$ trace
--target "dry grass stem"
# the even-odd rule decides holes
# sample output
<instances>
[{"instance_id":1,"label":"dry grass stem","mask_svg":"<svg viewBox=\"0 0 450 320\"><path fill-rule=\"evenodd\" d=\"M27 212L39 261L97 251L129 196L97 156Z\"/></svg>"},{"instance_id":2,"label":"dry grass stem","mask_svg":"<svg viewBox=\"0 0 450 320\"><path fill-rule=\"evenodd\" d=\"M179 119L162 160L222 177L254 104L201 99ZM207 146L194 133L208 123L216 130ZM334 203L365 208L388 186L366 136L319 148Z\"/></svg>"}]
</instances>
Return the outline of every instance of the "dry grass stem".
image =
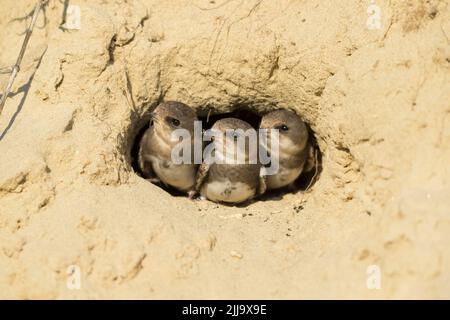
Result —
<instances>
[{"instance_id":1,"label":"dry grass stem","mask_svg":"<svg viewBox=\"0 0 450 320\"><path fill-rule=\"evenodd\" d=\"M23 58L34 27L36 23L40 11L43 6L44 2L41 0L39 0L36 5L33 14L32 19L29 26L26 31L25 37L19 54L15 64L10 71L10 77L8 82L6 86L0 99L0 116L2 112L6 102L8 96L11 90L16 77L20 69L20 66Z\"/></svg>"}]
</instances>

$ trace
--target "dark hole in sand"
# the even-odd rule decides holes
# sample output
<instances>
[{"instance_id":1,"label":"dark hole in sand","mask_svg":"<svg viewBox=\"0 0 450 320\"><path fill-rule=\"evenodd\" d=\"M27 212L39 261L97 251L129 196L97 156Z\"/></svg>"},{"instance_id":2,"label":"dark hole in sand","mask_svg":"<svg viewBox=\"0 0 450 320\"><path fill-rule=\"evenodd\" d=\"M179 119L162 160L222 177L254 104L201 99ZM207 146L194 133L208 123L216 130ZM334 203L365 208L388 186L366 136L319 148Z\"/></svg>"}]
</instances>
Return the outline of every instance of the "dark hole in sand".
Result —
<instances>
[{"instance_id":1,"label":"dark hole in sand","mask_svg":"<svg viewBox=\"0 0 450 320\"><path fill-rule=\"evenodd\" d=\"M308 125L310 143L314 146L317 157L316 167L311 171L302 173L296 181L290 186L274 190L270 190L263 195L254 200L267 200L280 199L284 194L291 193L303 192L310 188L317 181L322 169L321 165L322 161L321 153L318 146L314 133ZM237 118L248 122L253 128L258 129L261 119L263 114L256 113L246 106L236 106L232 112L224 113L215 113L213 109L206 111L201 109L199 118L202 122L202 126L204 130L210 129L215 122L221 119L231 117ZM142 177L142 173L138 165L138 160L139 144L144 134L148 127L149 123L147 122L138 132L135 137L131 152L131 164L135 172ZM157 185L174 196L185 196L187 195L169 186L162 184Z\"/></svg>"}]
</instances>

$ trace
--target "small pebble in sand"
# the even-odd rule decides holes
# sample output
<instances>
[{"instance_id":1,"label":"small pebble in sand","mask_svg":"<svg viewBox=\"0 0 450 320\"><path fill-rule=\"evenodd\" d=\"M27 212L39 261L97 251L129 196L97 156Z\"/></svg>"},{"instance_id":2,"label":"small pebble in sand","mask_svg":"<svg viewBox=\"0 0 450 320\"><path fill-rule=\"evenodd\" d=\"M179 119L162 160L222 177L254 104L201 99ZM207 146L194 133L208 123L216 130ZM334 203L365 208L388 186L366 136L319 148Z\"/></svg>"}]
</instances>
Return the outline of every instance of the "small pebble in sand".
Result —
<instances>
[{"instance_id":1,"label":"small pebble in sand","mask_svg":"<svg viewBox=\"0 0 450 320\"><path fill-rule=\"evenodd\" d=\"M244 256L240 253L236 251L232 250L230 253L231 257L239 259L242 259L243 257Z\"/></svg>"}]
</instances>

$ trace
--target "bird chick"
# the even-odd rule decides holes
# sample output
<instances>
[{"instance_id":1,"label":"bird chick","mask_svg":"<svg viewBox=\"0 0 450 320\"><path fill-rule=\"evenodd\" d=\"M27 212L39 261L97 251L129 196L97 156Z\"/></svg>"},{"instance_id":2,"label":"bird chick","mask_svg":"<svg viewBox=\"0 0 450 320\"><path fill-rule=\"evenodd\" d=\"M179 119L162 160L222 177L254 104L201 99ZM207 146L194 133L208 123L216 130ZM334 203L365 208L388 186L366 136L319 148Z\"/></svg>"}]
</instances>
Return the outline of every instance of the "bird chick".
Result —
<instances>
[{"instance_id":1,"label":"bird chick","mask_svg":"<svg viewBox=\"0 0 450 320\"><path fill-rule=\"evenodd\" d=\"M183 129L187 130L192 138L188 143L191 143L192 149L194 145L194 122L198 120L196 113L192 108L180 102L168 101L158 105L151 114L149 126L144 135L140 143L138 162L144 177L153 182L160 182L173 187L183 192L188 192L193 191L198 164L195 164L192 155L190 163L175 163L172 158L172 151L174 147L180 143L180 140L172 135L173 131L177 129Z\"/></svg>"},{"instance_id":2,"label":"bird chick","mask_svg":"<svg viewBox=\"0 0 450 320\"><path fill-rule=\"evenodd\" d=\"M279 144L278 155L271 154L272 161L278 161L279 165L278 173L266 176L267 189L278 189L290 185L300 176L302 172L311 170L313 166L312 154L313 150L309 142L309 135L306 125L297 114L292 111L284 109L280 109L271 112L263 116L260 125L260 129L266 129L268 130L275 129L279 130ZM268 153L271 153L270 138L265 147Z\"/></svg>"},{"instance_id":3,"label":"bird chick","mask_svg":"<svg viewBox=\"0 0 450 320\"><path fill-rule=\"evenodd\" d=\"M261 166L258 162L254 152L258 144L256 136L256 132L247 122L234 118L226 118L217 121L213 126L211 130L213 135L211 144L206 147L204 154L208 154L209 149L211 157L206 156L197 173L196 190L204 197L215 202L223 202L233 204L241 203L265 192L265 179L260 177L260 172ZM253 138L248 138L250 134L254 134ZM207 161L212 158L215 160Z\"/></svg>"}]
</instances>

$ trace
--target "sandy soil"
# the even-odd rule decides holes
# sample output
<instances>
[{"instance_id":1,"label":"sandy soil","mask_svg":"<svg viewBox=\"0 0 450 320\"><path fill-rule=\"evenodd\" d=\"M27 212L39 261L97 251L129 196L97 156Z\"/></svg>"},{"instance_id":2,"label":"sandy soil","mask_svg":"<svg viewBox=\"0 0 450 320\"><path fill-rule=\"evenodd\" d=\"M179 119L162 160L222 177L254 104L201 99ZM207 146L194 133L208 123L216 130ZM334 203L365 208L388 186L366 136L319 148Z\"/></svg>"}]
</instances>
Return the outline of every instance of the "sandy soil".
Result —
<instances>
[{"instance_id":1,"label":"sandy soil","mask_svg":"<svg viewBox=\"0 0 450 320\"><path fill-rule=\"evenodd\" d=\"M411 298L450 298L450 6L448 1L375 1L381 10L381 29L370 30L367 26L369 1L277 1L251 0L129 1L69 0L81 8L81 30L60 30L65 1L50 0L35 30L11 96L0 119L0 298ZM323 171L311 190L274 197L239 208L175 197L140 178L132 171L130 150L136 134L145 121L143 114L162 99L183 101L202 112L226 112L239 103L261 112L275 107L294 108L313 128L323 155ZM0 11L0 67L13 64L20 48L27 20L14 20L32 11L35 1L2 0ZM381 289L369 289L367 283L372 264L380 269ZM78 267L81 283L79 290L67 285L73 265ZM8 76L0 75L0 84L4 85Z\"/></svg>"}]
</instances>

